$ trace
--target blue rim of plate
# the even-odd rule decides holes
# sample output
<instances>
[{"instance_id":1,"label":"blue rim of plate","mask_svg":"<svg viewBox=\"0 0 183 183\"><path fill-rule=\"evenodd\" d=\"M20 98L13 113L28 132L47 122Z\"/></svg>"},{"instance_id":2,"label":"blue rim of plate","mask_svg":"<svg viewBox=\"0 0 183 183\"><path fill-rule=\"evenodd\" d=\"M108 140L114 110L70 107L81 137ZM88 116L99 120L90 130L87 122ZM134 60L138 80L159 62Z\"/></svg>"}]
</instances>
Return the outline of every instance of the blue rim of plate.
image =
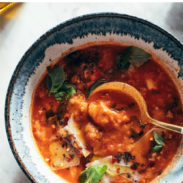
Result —
<instances>
[{"instance_id":1,"label":"blue rim of plate","mask_svg":"<svg viewBox=\"0 0 183 183\"><path fill-rule=\"evenodd\" d=\"M173 36L169 33L160 27L146 20L137 17L124 14L121 14L109 12L103 13L96 13L84 15L74 18L73 18L62 23L49 30L39 38L32 45L25 53L17 65L12 75L8 88L5 101L5 124L6 132L9 144L12 152L18 164L22 170L28 178L32 183L36 183L37 182L34 177L30 174L20 157L17 152L15 145L14 145L12 136L11 131L9 116L10 104L14 84L17 76L22 66L28 57L36 47L50 35L57 31L58 31L72 24L78 23L79 22L88 20L99 17L101 18L105 18L109 17L126 19L144 24L149 27L158 31L167 37L172 41L183 51L183 46L180 41L179 41Z\"/></svg>"}]
</instances>

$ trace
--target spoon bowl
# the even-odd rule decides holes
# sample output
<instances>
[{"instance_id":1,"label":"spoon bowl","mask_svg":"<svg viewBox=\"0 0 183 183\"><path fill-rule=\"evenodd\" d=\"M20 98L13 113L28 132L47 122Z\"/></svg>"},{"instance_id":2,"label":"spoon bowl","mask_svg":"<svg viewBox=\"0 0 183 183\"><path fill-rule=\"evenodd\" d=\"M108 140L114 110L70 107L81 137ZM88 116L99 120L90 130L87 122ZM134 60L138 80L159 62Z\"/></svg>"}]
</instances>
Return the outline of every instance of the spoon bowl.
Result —
<instances>
[{"instance_id":1,"label":"spoon bowl","mask_svg":"<svg viewBox=\"0 0 183 183\"><path fill-rule=\"evenodd\" d=\"M162 128L173 131L178 133L183 134L183 127L176 125L171 124L156 120L151 117L150 116L148 112L146 103L143 97L139 91L137 89L130 85L122 82L109 82L101 85L94 89L90 95L90 97L99 92L104 91L114 91L122 93L129 96L130 97L136 102L139 108L140 112L141 119L143 123L151 123Z\"/></svg>"}]
</instances>

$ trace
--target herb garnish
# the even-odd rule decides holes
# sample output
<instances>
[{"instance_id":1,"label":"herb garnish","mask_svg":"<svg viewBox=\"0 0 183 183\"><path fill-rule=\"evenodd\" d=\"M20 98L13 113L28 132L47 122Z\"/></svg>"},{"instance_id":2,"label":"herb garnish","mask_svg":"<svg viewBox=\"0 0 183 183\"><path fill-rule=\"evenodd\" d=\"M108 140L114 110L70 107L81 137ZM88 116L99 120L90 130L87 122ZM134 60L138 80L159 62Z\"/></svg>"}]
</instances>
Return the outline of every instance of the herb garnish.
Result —
<instances>
[{"instance_id":1,"label":"herb garnish","mask_svg":"<svg viewBox=\"0 0 183 183\"><path fill-rule=\"evenodd\" d=\"M117 105L117 103L115 101L111 106L112 109L116 107Z\"/></svg>"},{"instance_id":2,"label":"herb garnish","mask_svg":"<svg viewBox=\"0 0 183 183\"><path fill-rule=\"evenodd\" d=\"M125 164L129 164L127 163L131 160L134 160L135 158L135 156L132 156L129 152L125 152L123 153L119 153L115 155L114 156L115 159L113 159L113 164L114 162L118 162L118 163L123 159L125 163Z\"/></svg>"},{"instance_id":3,"label":"herb garnish","mask_svg":"<svg viewBox=\"0 0 183 183\"><path fill-rule=\"evenodd\" d=\"M107 169L107 165L98 165L90 167L83 171L81 173L79 176L79 182L82 183L98 183L106 171Z\"/></svg>"},{"instance_id":4,"label":"herb garnish","mask_svg":"<svg viewBox=\"0 0 183 183\"><path fill-rule=\"evenodd\" d=\"M151 56L150 54L146 52L142 49L134 46L131 46L127 48L117 57L117 61L118 65L117 65L120 70L128 69L130 67L134 68L139 67L144 64L144 63L148 61L148 60Z\"/></svg>"},{"instance_id":5,"label":"herb garnish","mask_svg":"<svg viewBox=\"0 0 183 183\"><path fill-rule=\"evenodd\" d=\"M161 151L161 150L164 145L164 140L162 136L155 132L154 133L154 140L156 143L157 144L153 146L151 150L151 152L157 152Z\"/></svg>"},{"instance_id":6,"label":"herb garnish","mask_svg":"<svg viewBox=\"0 0 183 183\"><path fill-rule=\"evenodd\" d=\"M140 128L144 129L145 128L147 124L145 123L141 123L139 124Z\"/></svg>"},{"instance_id":7,"label":"herb garnish","mask_svg":"<svg viewBox=\"0 0 183 183\"><path fill-rule=\"evenodd\" d=\"M62 100L63 98L67 100L68 99L74 94L76 93L76 90L73 85L69 84L65 82L65 76L64 71L62 66L58 66L60 67L55 67L47 74L46 79L46 85L52 95L54 95L55 99L58 100Z\"/></svg>"},{"instance_id":8,"label":"herb garnish","mask_svg":"<svg viewBox=\"0 0 183 183\"><path fill-rule=\"evenodd\" d=\"M49 110L47 111L46 112L46 120L47 124L56 124L57 122L57 114L52 111L53 110Z\"/></svg>"},{"instance_id":9,"label":"herb garnish","mask_svg":"<svg viewBox=\"0 0 183 183\"><path fill-rule=\"evenodd\" d=\"M123 157L123 154L121 153L117 153L119 154L114 155L115 158L118 163L120 162ZM114 162L114 159L113 160Z\"/></svg>"},{"instance_id":10,"label":"herb garnish","mask_svg":"<svg viewBox=\"0 0 183 183\"><path fill-rule=\"evenodd\" d=\"M104 80L99 80L97 81L91 85L88 91L87 96L89 96L94 89L98 86L108 81Z\"/></svg>"},{"instance_id":11,"label":"herb garnish","mask_svg":"<svg viewBox=\"0 0 183 183\"><path fill-rule=\"evenodd\" d=\"M136 157L132 156L129 152L124 152L124 162L127 164L132 158L132 160Z\"/></svg>"},{"instance_id":12,"label":"herb garnish","mask_svg":"<svg viewBox=\"0 0 183 183\"><path fill-rule=\"evenodd\" d=\"M58 92L58 91L62 86L65 80L65 76L64 72L63 67L56 67L53 69L47 74L46 78L46 82L47 88L51 91L49 92L53 94Z\"/></svg>"},{"instance_id":13,"label":"herb garnish","mask_svg":"<svg viewBox=\"0 0 183 183\"><path fill-rule=\"evenodd\" d=\"M139 164L140 163L134 162L132 166L130 167L134 170L136 170L138 168Z\"/></svg>"},{"instance_id":14,"label":"herb garnish","mask_svg":"<svg viewBox=\"0 0 183 183\"><path fill-rule=\"evenodd\" d=\"M54 95L57 101L58 100L62 100L64 97L66 100L69 99L74 93L75 95L76 91L73 85L65 83L64 83L60 89L60 90L57 91Z\"/></svg>"},{"instance_id":15,"label":"herb garnish","mask_svg":"<svg viewBox=\"0 0 183 183\"><path fill-rule=\"evenodd\" d=\"M130 178L131 176L131 174L129 173L127 173L127 178Z\"/></svg>"},{"instance_id":16,"label":"herb garnish","mask_svg":"<svg viewBox=\"0 0 183 183\"><path fill-rule=\"evenodd\" d=\"M54 110L49 110L47 111L46 112L46 120L50 119L49 118L54 116L56 114L52 111Z\"/></svg>"},{"instance_id":17,"label":"herb garnish","mask_svg":"<svg viewBox=\"0 0 183 183\"><path fill-rule=\"evenodd\" d=\"M134 138L136 138L141 137L144 133L142 129L139 133L138 133L133 130L132 131L131 136L129 137Z\"/></svg>"}]
</instances>

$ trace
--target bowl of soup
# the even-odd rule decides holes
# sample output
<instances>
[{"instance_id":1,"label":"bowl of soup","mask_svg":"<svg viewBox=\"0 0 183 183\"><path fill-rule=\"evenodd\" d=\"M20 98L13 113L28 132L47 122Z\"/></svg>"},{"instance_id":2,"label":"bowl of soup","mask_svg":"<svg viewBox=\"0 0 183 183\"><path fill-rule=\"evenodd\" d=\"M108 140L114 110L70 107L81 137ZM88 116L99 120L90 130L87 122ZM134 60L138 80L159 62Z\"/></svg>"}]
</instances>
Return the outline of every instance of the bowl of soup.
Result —
<instances>
[{"instance_id":1,"label":"bowl of soup","mask_svg":"<svg viewBox=\"0 0 183 183\"><path fill-rule=\"evenodd\" d=\"M104 13L81 16L63 23L50 30L34 43L21 59L12 76L7 93L5 112L7 136L13 153L20 166L31 181L37 183L128 183L171 182L180 183L183 179L183 150L182 135L161 128L142 120L137 103L130 97L111 90L102 91L91 96L92 90L105 83L113 81L126 83L136 88L145 99L150 116L158 120L168 123L183 126L183 110L182 106L183 78L183 45L167 32L147 21L131 16L112 13Z\"/></svg>"}]
</instances>

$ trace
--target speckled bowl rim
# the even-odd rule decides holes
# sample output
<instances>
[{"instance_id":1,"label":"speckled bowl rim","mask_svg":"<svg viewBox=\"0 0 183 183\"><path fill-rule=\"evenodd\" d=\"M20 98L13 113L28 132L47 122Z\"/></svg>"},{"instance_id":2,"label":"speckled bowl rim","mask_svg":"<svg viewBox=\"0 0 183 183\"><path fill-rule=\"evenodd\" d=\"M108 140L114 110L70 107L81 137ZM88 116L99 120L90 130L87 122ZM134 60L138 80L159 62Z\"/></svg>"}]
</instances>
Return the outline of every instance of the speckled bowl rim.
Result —
<instances>
[{"instance_id":1,"label":"speckled bowl rim","mask_svg":"<svg viewBox=\"0 0 183 183\"><path fill-rule=\"evenodd\" d=\"M99 17L110 17L127 19L141 23L146 25L153 29L157 30L163 34L171 40L179 47L183 50L183 46L180 41L179 42L176 38L166 31L158 26L146 20L132 16L124 14L112 13L113 12L109 13L97 13L85 15L74 18L73 18L58 25L48 31L44 34L36 41L30 47L25 53L19 62L14 71L9 84L6 96L5 107L5 124L6 132L9 144L12 152L18 164L22 170L28 178L32 183L36 183L37 182L32 175L31 175L21 159L17 152L15 145L14 145L10 127L9 112L10 102L13 90L14 83L19 72L22 66L27 58L41 42L45 40L48 36L57 31L72 24L74 24L84 20L88 20Z\"/></svg>"}]
</instances>

